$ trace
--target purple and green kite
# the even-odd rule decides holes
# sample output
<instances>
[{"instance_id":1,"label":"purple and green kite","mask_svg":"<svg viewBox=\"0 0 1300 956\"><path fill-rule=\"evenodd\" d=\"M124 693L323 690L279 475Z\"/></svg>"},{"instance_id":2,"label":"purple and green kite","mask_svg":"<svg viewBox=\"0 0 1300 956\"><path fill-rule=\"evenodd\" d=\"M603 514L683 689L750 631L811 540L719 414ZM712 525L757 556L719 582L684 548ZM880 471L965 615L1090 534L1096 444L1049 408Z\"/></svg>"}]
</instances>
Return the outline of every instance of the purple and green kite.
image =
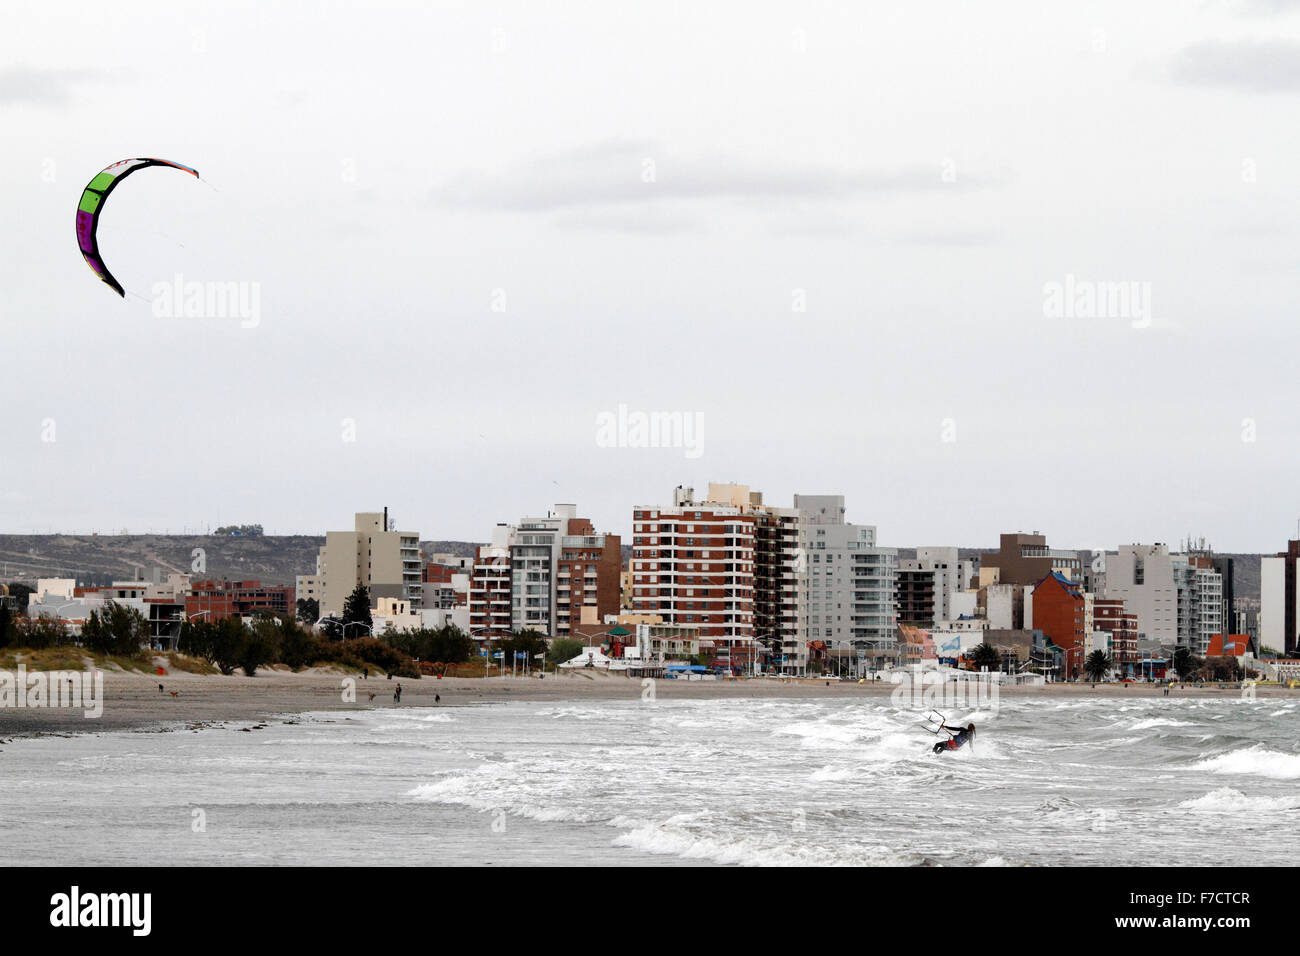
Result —
<instances>
[{"instance_id":1,"label":"purple and green kite","mask_svg":"<svg viewBox=\"0 0 1300 956\"><path fill-rule=\"evenodd\" d=\"M152 166L163 166L175 168L198 177L197 171L181 164L154 158L138 158L119 161L107 167L93 178L83 192L77 211L77 236L80 249L87 263L100 279L117 292L120 296L125 297L125 291L105 266L100 255L97 240L97 229L103 206L112 190L125 178L138 170Z\"/></svg>"}]
</instances>

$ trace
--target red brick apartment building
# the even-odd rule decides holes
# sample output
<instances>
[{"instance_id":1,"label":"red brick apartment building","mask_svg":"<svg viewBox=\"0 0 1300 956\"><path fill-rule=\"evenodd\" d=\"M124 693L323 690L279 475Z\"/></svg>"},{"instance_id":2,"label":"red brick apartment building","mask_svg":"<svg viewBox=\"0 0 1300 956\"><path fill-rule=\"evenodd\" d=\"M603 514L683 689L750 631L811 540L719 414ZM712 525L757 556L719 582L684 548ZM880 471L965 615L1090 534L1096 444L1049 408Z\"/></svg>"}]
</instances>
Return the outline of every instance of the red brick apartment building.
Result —
<instances>
[{"instance_id":1,"label":"red brick apartment building","mask_svg":"<svg viewBox=\"0 0 1300 956\"><path fill-rule=\"evenodd\" d=\"M185 600L185 616L213 621L232 616L249 616L261 612L282 617L294 617L296 613L295 586L264 585L258 580L231 581L201 580L192 582L189 593Z\"/></svg>"},{"instance_id":2,"label":"red brick apartment building","mask_svg":"<svg viewBox=\"0 0 1300 956\"><path fill-rule=\"evenodd\" d=\"M712 656L720 664L737 669L751 668L755 657L755 569L756 519L745 506L691 501L690 489L678 489L673 507L634 506L633 514L632 603L634 613L661 615L666 623L699 626L702 656Z\"/></svg>"},{"instance_id":3,"label":"red brick apartment building","mask_svg":"<svg viewBox=\"0 0 1300 956\"><path fill-rule=\"evenodd\" d=\"M469 603L470 609L470 631L472 638L481 639L509 636L511 632L511 571L508 545L484 545L477 548L471 575Z\"/></svg>"},{"instance_id":4,"label":"red brick apartment building","mask_svg":"<svg viewBox=\"0 0 1300 956\"><path fill-rule=\"evenodd\" d=\"M583 517L569 520L567 534L561 538L557 569L556 605L557 611L556 633L560 636L579 635L591 637L586 631L594 629L582 625L583 606L595 608L587 614L595 619L595 632L603 632L605 616L619 614L621 594L620 575L622 567L620 535L597 534L591 521Z\"/></svg>"},{"instance_id":5,"label":"red brick apartment building","mask_svg":"<svg viewBox=\"0 0 1300 956\"><path fill-rule=\"evenodd\" d=\"M1115 663L1122 673L1132 673L1139 661L1138 646L1138 619L1136 613L1127 612L1123 601L1118 599L1098 599L1093 603L1093 622L1094 630L1108 632L1111 637L1112 655Z\"/></svg>"},{"instance_id":6,"label":"red brick apartment building","mask_svg":"<svg viewBox=\"0 0 1300 956\"><path fill-rule=\"evenodd\" d=\"M1082 670L1085 615L1083 592L1080 587L1058 572L1053 571L1040 580L1032 593L1032 627L1041 631L1057 646L1066 651L1066 676L1076 677Z\"/></svg>"}]
</instances>

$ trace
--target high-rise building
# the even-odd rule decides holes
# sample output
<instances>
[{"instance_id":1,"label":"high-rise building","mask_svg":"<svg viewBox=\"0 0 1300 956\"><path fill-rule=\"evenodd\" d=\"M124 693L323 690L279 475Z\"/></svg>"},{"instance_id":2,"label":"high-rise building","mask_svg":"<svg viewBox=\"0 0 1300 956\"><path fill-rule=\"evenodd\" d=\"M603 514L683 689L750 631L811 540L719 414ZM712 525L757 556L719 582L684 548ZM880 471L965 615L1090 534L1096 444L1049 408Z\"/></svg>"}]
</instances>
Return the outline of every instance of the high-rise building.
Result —
<instances>
[{"instance_id":1,"label":"high-rise building","mask_svg":"<svg viewBox=\"0 0 1300 956\"><path fill-rule=\"evenodd\" d=\"M1198 555L1178 555L1174 564L1175 578L1178 589L1178 646L1187 648L1197 655L1207 655L1213 635L1223 633L1224 607L1221 575L1212 567L1211 557Z\"/></svg>"},{"instance_id":2,"label":"high-rise building","mask_svg":"<svg viewBox=\"0 0 1300 956\"><path fill-rule=\"evenodd\" d=\"M1261 648L1268 648L1284 654L1289 654L1297 650L1300 624L1297 619L1297 608L1300 604L1300 541L1291 539L1285 552L1261 559L1261 592L1259 612L1258 638Z\"/></svg>"},{"instance_id":3,"label":"high-rise building","mask_svg":"<svg viewBox=\"0 0 1300 956\"><path fill-rule=\"evenodd\" d=\"M356 513L353 531L327 532L325 546L319 551L318 574L321 580L321 615L341 615L347 598L359 583L368 589L371 608L376 607L377 598L386 597L406 601L411 609L418 611L422 605L422 564L418 532L391 529L386 508L382 513Z\"/></svg>"},{"instance_id":4,"label":"high-rise building","mask_svg":"<svg viewBox=\"0 0 1300 956\"><path fill-rule=\"evenodd\" d=\"M479 548L474 562L469 601L472 633L478 639L531 629L550 638L578 633L586 607L589 620L598 621L619 611L620 537L596 532L590 520L578 517L574 504L558 504L546 517L522 519L517 525L497 525L491 544Z\"/></svg>"},{"instance_id":5,"label":"high-rise building","mask_svg":"<svg viewBox=\"0 0 1300 956\"><path fill-rule=\"evenodd\" d=\"M434 554L424 563L422 578L422 596L423 610L450 610L468 607L469 583L474 563L474 558L447 554Z\"/></svg>"},{"instance_id":6,"label":"high-rise building","mask_svg":"<svg viewBox=\"0 0 1300 956\"><path fill-rule=\"evenodd\" d=\"M972 609L961 606L958 595L964 595L976 574L974 561L960 559L958 548L940 548L924 547L917 549L916 558L898 560L896 591L899 623L931 628L939 621L953 620Z\"/></svg>"},{"instance_id":7,"label":"high-rise building","mask_svg":"<svg viewBox=\"0 0 1300 956\"><path fill-rule=\"evenodd\" d=\"M1122 600L1098 598L1093 601L1093 626L1095 630L1107 632L1110 636L1111 653L1117 668L1124 674L1132 674L1139 660L1138 645L1138 622L1137 615L1128 611Z\"/></svg>"},{"instance_id":8,"label":"high-rise building","mask_svg":"<svg viewBox=\"0 0 1300 956\"><path fill-rule=\"evenodd\" d=\"M1224 614L1222 576L1213 568L1213 558L1207 550L1183 554L1170 554L1167 544L1157 543L1153 545L1128 545L1105 555L1105 597L1123 600L1127 608L1138 618L1138 640L1167 647L1185 647L1197 654L1206 654L1212 634L1221 632Z\"/></svg>"},{"instance_id":9,"label":"high-rise building","mask_svg":"<svg viewBox=\"0 0 1300 956\"><path fill-rule=\"evenodd\" d=\"M616 614L621 610L621 538L617 535L596 533L591 522L586 519L570 518L566 534L560 537L556 595L557 603L556 634L561 636L582 634L589 638L589 631L599 629L599 624L607 615ZM596 629L583 623L585 610L586 619L597 624Z\"/></svg>"},{"instance_id":10,"label":"high-rise building","mask_svg":"<svg viewBox=\"0 0 1300 956\"><path fill-rule=\"evenodd\" d=\"M477 548L472 569L469 596L470 618L470 635L477 640L508 636L512 630L510 547L509 543L513 528L499 523L494 530L491 543Z\"/></svg>"},{"instance_id":11,"label":"high-rise building","mask_svg":"<svg viewBox=\"0 0 1300 956\"><path fill-rule=\"evenodd\" d=\"M711 486L709 500L695 502L693 489L680 486L674 490L672 506L635 505L633 509L632 605L634 614L659 614L666 624L696 624L700 626L700 654L738 672L754 669L759 656L754 617L756 518L747 487L734 485Z\"/></svg>"},{"instance_id":12,"label":"high-rise building","mask_svg":"<svg viewBox=\"0 0 1300 956\"><path fill-rule=\"evenodd\" d=\"M1241 633L1236 618L1236 603L1234 570L1234 558L1222 556L1213 556L1212 561L1213 568L1219 573L1221 580L1223 605L1222 616L1221 633L1227 635Z\"/></svg>"},{"instance_id":13,"label":"high-rise building","mask_svg":"<svg viewBox=\"0 0 1300 956\"><path fill-rule=\"evenodd\" d=\"M800 627L806 641L824 643L829 658L839 664L857 668L898 659L896 592L897 550L877 547L876 527L845 522L844 496L820 495L795 495L794 505L803 515L800 537L804 571L799 604Z\"/></svg>"},{"instance_id":14,"label":"high-rise building","mask_svg":"<svg viewBox=\"0 0 1300 956\"><path fill-rule=\"evenodd\" d=\"M808 658L808 642L800 628L799 611L800 583L804 561L800 540L802 513L797 508L781 508L763 505L759 494L755 511L755 566L754 615L756 640L766 651L775 668L784 673L801 673L806 669Z\"/></svg>"},{"instance_id":15,"label":"high-rise building","mask_svg":"<svg viewBox=\"0 0 1300 956\"><path fill-rule=\"evenodd\" d=\"M1083 666L1085 637L1089 633L1087 600L1081 586L1058 571L1053 571L1042 579L1032 592L1032 627L1043 632L1055 645L1065 651L1066 677L1074 677L1081 673Z\"/></svg>"},{"instance_id":16,"label":"high-rise building","mask_svg":"<svg viewBox=\"0 0 1300 956\"><path fill-rule=\"evenodd\" d=\"M1078 552L1049 548L1045 536L1036 532L1032 534L1016 533L1001 533L999 551L985 556L981 561L980 584L995 583L1029 585L1036 585L1047 575L1056 571L1076 582L1082 579L1083 564Z\"/></svg>"}]
</instances>

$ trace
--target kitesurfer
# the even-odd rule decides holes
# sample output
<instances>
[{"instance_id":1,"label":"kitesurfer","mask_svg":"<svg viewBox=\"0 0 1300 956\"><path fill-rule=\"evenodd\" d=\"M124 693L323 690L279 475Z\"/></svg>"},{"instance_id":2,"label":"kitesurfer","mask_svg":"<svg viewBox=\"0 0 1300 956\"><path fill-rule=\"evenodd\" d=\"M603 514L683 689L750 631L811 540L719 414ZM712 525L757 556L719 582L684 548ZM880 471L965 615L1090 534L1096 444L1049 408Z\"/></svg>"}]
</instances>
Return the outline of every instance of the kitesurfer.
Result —
<instances>
[{"instance_id":1,"label":"kitesurfer","mask_svg":"<svg viewBox=\"0 0 1300 956\"><path fill-rule=\"evenodd\" d=\"M947 750L956 750L967 743L973 744L975 733L975 726L972 722L964 727L941 724L940 729L948 731L951 735L949 740L936 743L933 748L933 752L937 754Z\"/></svg>"}]
</instances>

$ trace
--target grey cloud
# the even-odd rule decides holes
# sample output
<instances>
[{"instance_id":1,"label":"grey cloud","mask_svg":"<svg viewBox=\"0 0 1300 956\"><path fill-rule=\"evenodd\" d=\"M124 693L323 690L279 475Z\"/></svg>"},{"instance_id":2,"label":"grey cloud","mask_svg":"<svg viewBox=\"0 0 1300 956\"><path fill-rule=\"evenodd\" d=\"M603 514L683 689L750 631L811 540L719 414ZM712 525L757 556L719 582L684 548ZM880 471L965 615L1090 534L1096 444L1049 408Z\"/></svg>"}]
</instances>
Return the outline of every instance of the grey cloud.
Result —
<instances>
[{"instance_id":1,"label":"grey cloud","mask_svg":"<svg viewBox=\"0 0 1300 956\"><path fill-rule=\"evenodd\" d=\"M1172 62L1170 74L1175 81L1187 85L1220 87L1255 92L1286 92L1300 90L1300 44L1284 40L1246 41L1206 41L1186 47Z\"/></svg>"},{"instance_id":2,"label":"grey cloud","mask_svg":"<svg viewBox=\"0 0 1300 956\"><path fill-rule=\"evenodd\" d=\"M108 82L111 76L104 71L81 69L39 69L23 66L0 69L0 104L25 104L48 107L64 107L72 100L75 87L81 84Z\"/></svg>"},{"instance_id":3,"label":"grey cloud","mask_svg":"<svg viewBox=\"0 0 1300 956\"><path fill-rule=\"evenodd\" d=\"M431 200L446 206L534 212L619 204L728 199L751 200L842 200L864 195L888 196L924 192L965 191L1002 185L1002 176L962 171L953 182L944 182L942 160L882 168L763 164L739 158L682 159L652 143L641 141L612 141L548 156L497 174L465 173L433 191Z\"/></svg>"},{"instance_id":4,"label":"grey cloud","mask_svg":"<svg viewBox=\"0 0 1300 956\"><path fill-rule=\"evenodd\" d=\"M937 230L933 231L918 231L902 235L902 241L917 245L952 247L966 247L970 248L991 246L998 243L999 237L995 232L984 230Z\"/></svg>"},{"instance_id":5,"label":"grey cloud","mask_svg":"<svg viewBox=\"0 0 1300 956\"><path fill-rule=\"evenodd\" d=\"M565 228L592 229L633 235L664 236L699 232L706 224L697 218L677 213L661 208L640 204L615 208L571 209L563 211L557 219L557 224Z\"/></svg>"}]
</instances>

